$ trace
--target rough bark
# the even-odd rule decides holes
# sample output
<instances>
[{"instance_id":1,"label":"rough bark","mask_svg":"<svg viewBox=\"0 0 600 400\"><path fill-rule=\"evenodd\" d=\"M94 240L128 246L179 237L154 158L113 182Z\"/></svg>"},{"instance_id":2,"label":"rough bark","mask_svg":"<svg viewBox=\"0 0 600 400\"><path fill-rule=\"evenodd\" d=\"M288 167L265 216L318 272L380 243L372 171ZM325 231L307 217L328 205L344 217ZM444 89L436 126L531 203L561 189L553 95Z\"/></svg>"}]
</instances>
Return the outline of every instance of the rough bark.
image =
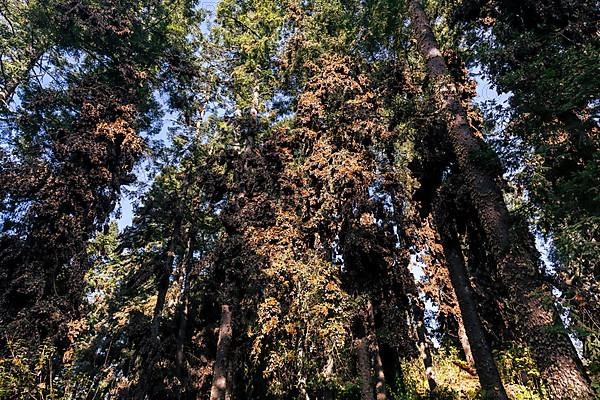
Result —
<instances>
[{"instance_id":1,"label":"rough bark","mask_svg":"<svg viewBox=\"0 0 600 400\"><path fill-rule=\"evenodd\" d=\"M231 364L235 364L231 362L229 364L228 362L227 373L227 382L225 392L225 400L230 400L234 399L233 394L235 393L235 389L234 370L234 366Z\"/></svg>"},{"instance_id":2,"label":"rough bark","mask_svg":"<svg viewBox=\"0 0 600 400\"><path fill-rule=\"evenodd\" d=\"M367 345L367 341L364 337L356 340L357 362L357 369L359 374L361 386L361 400L374 400L371 381L371 372L370 363Z\"/></svg>"},{"instance_id":3,"label":"rough bark","mask_svg":"<svg viewBox=\"0 0 600 400\"><path fill-rule=\"evenodd\" d=\"M227 380L226 376L227 372L227 363L229 348L232 337L232 313L229 305L221 305L221 319L217 346L216 357L213 369L213 381L211 389L210 400L224 400L227 392Z\"/></svg>"},{"instance_id":4,"label":"rough bark","mask_svg":"<svg viewBox=\"0 0 600 400\"><path fill-rule=\"evenodd\" d=\"M367 316L368 332L371 340L371 348L374 361L376 385L375 386L376 400L386 400L387 398L385 386L385 375L376 333L376 329L374 312L372 302L369 300L367 304Z\"/></svg>"},{"instance_id":5,"label":"rough bark","mask_svg":"<svg viewBox=\"0 0 600 400\"><path fill-rule=\"evenodd\" d=\"M441 53L419 0L410 0L409 10L420 51L426 61L427 74L430 82L437 84L442 109L446 114L449 140L472 202L476 209L488 243L497 265L497 269L509 293L513 295L512 302L517 314L525 321L517 327L521 337L531 349L551 398L556 399L591 399L593 395L587 379L568 336L555 327L561 324L554 307L544 305L544 297L551 305L553 298L548 287L540 279L535 255L527 248L522 248L520 240L511 237L512 228L508 212L494 175L477 161L488 150L469 126L466 112L460 102L457 90L450 77L446 63Z\"/></svg>"},{"instance_id":6,"label":"rough bark","mask_svg":"<svg viewBox=\"0 0 600 400\"><path fill-rule=\"evenodd\" d=\"M431 393L435 392L437 388L433 366L433 361L430 346L426 334L424 322L424 315L423 308L416 296L411 296L412 311L414 327L417 338L417 343L420 356L423 361L427 381Z\"/></svg>"},{"instance_id":7,"label":"rough bark","mask_svg":"<svg viewBox=\"0 0 600 400\"><path fill-rule=\"evenodd\" d=\"M469 367L472 368L475 366L473 356L467 335L466 329L465 328L463 319L461 315L457 315L458 331L458 337L465 356L465 359Z\"/></svg>"},{"instance_id":8,"label":"rough bark","mask_svg":"<svg viewBox=\"0 0 600 400\"><path fill-rule=\"evenodd\" d=\"M376 384L375 388L376 392L376 400L386 400L387 396L385 386L385 377L381 355L376 341L375 343L376 347L374 351L375 370L376 376Z\"/></svg>"},{"instance_id":9,"label":"rough bark","mask_svg":"<svg viewBox=\"0 0 600 400\"><path fill-rule=\"evenodd\" d=\"M434 208L436 226L441 239L451 282L455 292L459 306L463 323L479 380L486 397L492 399L509 400L505 391L495 362L490 348L487 342L477 310L464 261L464 257L460 248L460 243L452 224L446 212L448 207L447 203L443 202Z\"/></svg>"}]
</instances>

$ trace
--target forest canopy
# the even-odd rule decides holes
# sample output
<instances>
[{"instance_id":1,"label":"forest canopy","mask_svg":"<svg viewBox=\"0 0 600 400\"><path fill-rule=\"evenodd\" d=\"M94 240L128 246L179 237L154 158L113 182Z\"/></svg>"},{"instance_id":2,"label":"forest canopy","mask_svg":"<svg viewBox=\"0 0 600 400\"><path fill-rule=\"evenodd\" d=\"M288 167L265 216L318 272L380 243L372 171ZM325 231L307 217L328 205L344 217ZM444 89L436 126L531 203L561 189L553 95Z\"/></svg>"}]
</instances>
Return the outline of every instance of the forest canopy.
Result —
<instances>
[{"instance_id":1,"label":"forest canopy","mask_svg":"<svg viewBox=\"0 0 600 400\"><path fill-rule=\"evenodd\" d=\"M201 399L406 400L435 399L592 400L600 397L600 9L596 0L220 0L214 4L193 0L0 0L0 399Z\"/></svg>"}]
</instances>

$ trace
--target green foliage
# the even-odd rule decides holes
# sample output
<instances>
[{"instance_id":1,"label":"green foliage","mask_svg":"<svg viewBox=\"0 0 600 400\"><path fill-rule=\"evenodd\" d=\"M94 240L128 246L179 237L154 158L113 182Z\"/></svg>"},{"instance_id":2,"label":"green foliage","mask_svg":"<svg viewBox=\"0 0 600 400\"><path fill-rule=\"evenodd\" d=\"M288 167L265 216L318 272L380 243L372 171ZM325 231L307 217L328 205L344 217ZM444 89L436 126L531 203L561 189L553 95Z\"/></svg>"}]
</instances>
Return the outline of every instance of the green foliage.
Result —
<instances>
[{"instance_id":1,"label":"green foliage","mask_svg":"<svg viewBox=\"0 0 600 400\"><path fill-rule=\"evenodd\" d=\"M57 352L50 340L35 349L30 349L24 341L5 339L8 352L8 356L0 359L0 398L23 399L35 398L52 400L67 399L62 396L63 382L55 377Z\"/></svg>"},{"instance_id":2,"label":"green foliage","mask_svg":"<svg viewBox=\"0 0 600 400\"><path fill-rule=\"evenodd\" d=\"M252 354L256 361L268 359L263 374L269 383L270 390L274 395L281 396L288 392L296 383L299 375L307 378L307 390L316 393L327 385L340 388L348 378L348 350L350 338L347 323L352 317L352 309L349 297L340 287L335 266L323 263L318 259L308 259L305 264L281 255L263 273L270 277L286 277L283 282L279 279L269 282L264 289L266 298L258 305L256 325L261 328L249 336L253 339Z\"/></svg>"},{"instance_id":3,"label":"green foliage","mask_svg":"<svg viewBox=\"0 0 600 400\"><path fill-rule=\"evenodd\" d=\"M436 349L433 354L433 369L438 386L435 392L430 395L428 384L424 371L421 359L417 358L410 360L405 360L402 364L402 376L397 378L396 381L390 391L391 398L396 400L419 400L429 398L432 396L437 399L449 400L460 399L473 399L478 398L479 385L476 376L475 378L459 367L463 362L459 357L458 352L454 347Z\"/></svg>"},{"instance_id":4,"label":"green foliage","mask_svg":"<svg viewBox=\"0 0 600 400\"><path fill-rule=\"evenodd\" d=\"M527 349L516 347L496 353L496 361L508 394L511 399L518 400L540 400L546 398L545 392L540 383L540 375ZM438 387L435 394L436 399L484 399L487 397L481 391L476 377L472 376L459 366L465 363L460 358L455 347L437 349L433 354L435 377ZM391 399L408 400L418 400L430 398L426 381L420 359L405 361L402 365L402 377L397 378L390 390Z\"/></svg>"},{"instance_id":5,"label":"green foliage","mask_svg":"<svg viewBox=\"0 0 600 400\"><path fill-rule=\"evenodd\" d=\"M595 324L595 320L591 318L583 318L574 311L571 315L576 321L576 329L575 333L582 342L583 344L583 351L584 357L582 361L587 369L591 381L592 387L597 396L600 396L600 336L598 333L600 328Z\"/></svg>"},{"instance_id":6,"label":"green foliage","mask_svg":"<svg viewBox=\"0 0 600 400\"><path fill-rule=\"evenodd\" d=\"M497 352L495 356L500 374L511 396L517 400L540 400L546 397L545 390L541 382L540 373L529 351L526 347L518 347L516 346L503 351Z\"/></svg>"},{"instance_id":7,"label":"green foliage","mask_svg":"<svg viewBox=\"0 0 600 400\"><path fill-rule=\"evenodd\" d=\"M521 201L521 209L551 244L550 255L558 274L557 279L565 292L565 306L586 318L573 320L577 329L597 332L598 322L594 315L600 315L600 310L596 305L600 289L597 283L600 256L598 218L600 210L599 179L600 143L598 139L598 102L600 63L600 43L597 32L597 5L593 1L551 2L527 0L520 2L494 1L475 2L467 1L455 8L454 21L465 30L471 58L498 90L510 95L505 105L489 110L489 120L499 122L490 131L492 140L496 140L504 161L513 171L513 180Z\"/></svg>"},{"instance_id":8,"label":"green foliage","mask_svg":"<svg viewBox=\"0 0 600 400\"><path fill-rule=\"evenodd\" d=\"M0 128L9 133L0 144L0 244L1 320L21 329L0 351L0 397L45 398L200 398L209 392L218 351L219 307L228 303L233 311L233 335L227 361L232 397L265 398L319 397L326 392L334 398L357 399L362 395L355 343L368 343L369 358L406 356L395 382L387 382L391 399L473 399L486 397L454 347L434 351L434 369L439 389L429 394L421 359L415 356L411 298L419 294L406 267L420 242L431 252L431 263L444 264L428 215L441 183L457 172L446 142L445 121L433 99L440 82L428 82L410 30L405 1L314 0L221 0L209 35L201 26L205 14L194 0L154 1L9 1L0 8L0 85L12 91L2 95ZM520 25L511 9L496 15L491 34L470 39L469 59L479 61L500 89L511 93L509 134L534 150L522 178L540 228L555 239L555 258L573 284L574 313L585 342L586 367L598 377L598 338L591 293L597 293L599 171L597 143L592 137L590 152L572 137L589 128L597 112L597 42L582 43L588 21L580 15L581 26L554 27L555 14L544 5L542 22L533 27ZM462 1L426 1L432 24L466 105L472 92L458 56L464 26L451 18ZM543 399L539 372L526 349L513 348L497 354L499 369L513 399ZM120 234L115 223L106 224L125 186L133 182L132 170L148 151L152 180L135 210L133 225ZM489 278L484 254L490 244L475 238L464 247L477 296L489 296L477 285ZM485 146L470 159L492 176L502 175L494 152ZM167 112L169 141L152 146L150 137L160 129L163 110ZM460 238L471 239L477 218L465 215ZM451 289L443 275L431 280L439 292ZM36 325L35 341L25 337L30 322ZM482 305L484 322L496 318ZM469 111L472 125L478 125L476 113ZM553 307L554 298L545 297L544 306Z\"/></svg>"},{"instance_id":9,"label":"green foliage","mask_svg":"<svg viewBox=\"0 0 600 400\"><path fill-rule=\"evenodd\" d=\"M38 362L30 363L23 345L19 345L7 340L7 346L10 352L10 359L0 359L0 396L5 398L30 391L35 385L35 378L37 373L36 369L43 368L47 365L47 360L50 359L45 348L38 352L39 358ZM35 367L30 369L31 364Z\"/></svg>"}]
</instances>

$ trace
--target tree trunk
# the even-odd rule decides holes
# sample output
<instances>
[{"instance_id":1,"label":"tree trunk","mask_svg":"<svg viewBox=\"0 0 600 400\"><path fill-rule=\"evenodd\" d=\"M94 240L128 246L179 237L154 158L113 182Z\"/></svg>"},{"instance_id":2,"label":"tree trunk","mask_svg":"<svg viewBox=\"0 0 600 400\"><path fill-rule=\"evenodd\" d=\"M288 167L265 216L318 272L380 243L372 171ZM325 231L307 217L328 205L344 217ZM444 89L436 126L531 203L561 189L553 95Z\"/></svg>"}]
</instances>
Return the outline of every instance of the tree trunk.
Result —
<instances>
[{"instance_id":1,"label":"tree trunk","mask_svg":"<svg viewBox=\"0 0 600 400\"><path fill-rule=\"evenodd\" d=\"M458 327L458 337L462 348L465 355L465 359L467 363L470 368L474 368L475 363L474 362L473 356L467 335L462 315L456 315L457 319Z\"/></svg>"},{"instance_id":2,"label":"tree trunk","mask_svg":"<svg viewBox=\"0 0 600 400\"><path fill-rule=\"evenodd\" d=\"M463 325L468 339L468 344L471 351L478 377L486 398L502 400L509 400L505 391L495 362L485 336L477 311L477 307L473 297L463 255L460 248L460 243L453 228L453 224L446 214L448 206L447 202L441 202L434 207L436 226L441 239L451 282L455 292L461 313Z\"/></svg>"},{"instance_id":3,"label":"tree trunk","mask_svg":"<svg viewBox=\"0 0 600 400\"><path fill-rule=\"evenodd\" d=\"M229 305L222 305L221 310L221 318L218 341L217 346L216 357L213 369L213 381L211 389L210 400L224 400L226 395L227 381L226 377L227 371L227 361L229 348L232 336L232 314Z\"/></svg>"},{"instance_id":4,"label":"tree trunk","mask_svg":"<svg viewBox=\"0 0 600 400\"><path fill-rule=\"evenodd\" d=\"M427 72L430 82L437 84L437 92L446 115L449 139L459 167L472 201L477 210L479 219L501 276L508 292L513 294L512 302L517 314L526 322L517 327L523 340L529 345L552 399L591 399L593 395L588 381L568 336L563 332L557 332L556 326L561 324L555 309L544 305L554 301L549 288L540 280L536 256L526 247L521 246L522 239L512 237L509 215L500 190L493 175L477 160L490 151L471 129L464 109L461 104L444 59L439 49L419 0L410 0L409 9L420 51L426 61Z\"/></svg>"},{"instance_id":5,"label":"tree trunk","mask_svg":"<svg viewBox=\"0 0 600 400\"><path fill-rule=\"evenodd\" d=\"M159 272L157 283L158 288L157 300L153 314L152 325L152 333L153 339L159 339L159 332L161 317L170 283L170 278L173 271L173 265L175 261L177 243L181 243L182 227L184 222L183 209L183 202L187 197L189 187L191 180L191 170L187 170L186 178L182 186L182 197L178 199L175 209L175 214L173 226L173 231L167 252L165 262ZM189 241L190 237L190 232L188 232L188 236L182 240Z\"/></svg>"},{"instance_id":6,"label":"tree trunk","mask_svg":"<svg viewBox=\"0 0 600 400\"><path fill-rule=\"evenodd\" d=\"M185 358L184 351L185 335L187 327L188 315L189 291L189 276L192 264L191 259L195 242L195 232L191 232L189 235L186 253L181 263L182 267L181 269L182 277L181 288L178 311L179 319L177 338L176 371L176 377L177 375L182 383L183 381L182 371Z\"/></svg>"},{"instance_id":7,"label":"tree trunk","mask_svg":"<svg viewBox=\"0 0 600 400\"><path fill-rule=\"evenodd\" d=\"M234 368L234 367L231 362L229 362L227 368L227 382L225 392L225 400L231 400L233 399L233 395L235 392Z\"/></svg>"},{"instance_id":8,"label":"tree trunk","mask_svg":"<svg viewBox=\"0 0 600 400\"><path fill-rule=\"evenodd\" d=\"M184 349L185 337L185 333L187 328L188 310L188 297L186 292L183 296L182 302L180 306L179 317L179 324L178 328L177 341L176 374L181 380L184 361L185 359Z\"/></svg>"},{"instance_id":9,"label":"tree trunk","mask_svg":"<svg viewBox=\"0 0 600 400\"><path fill-rule=\"evenodd\" d=\"M371 383L371 372L370 361L367 347L366 338L356 339L357 361L357 369L359 374L361 385L361 400L374 400L372 388Z\"/></svg>"},{"instance_id":10,"label":"tree trunk","mask_svg":"<svg viewBox=\"0 0 600 400\"><path fill-rule=\"evenodd\" d=\"M175 251L177 238L180 234L181 223L181 219L177 218L167 252L165 263L160 266L160 270L157 277L157 298L153 313L151 324L151 331L149 347L147 349L146 362L143 367L143 372L142 377L137 389L141 394L137 396L143 399L151 388L147 382L151 382L160 353L160 332L161 318L166 300L166 296L170 285L170 278L175 258Z\"/></svg>"},{"instance_id":11,"label":"tree trunk","mask_svg":"<svg viewBox=\"0 0 600 400\"><path fill-rule=\"evenodd\" d=\"M386 390L385 385L385 377L382 360L377 342L375 342L374 358L375 362L376 384L375 388L376 392L376 400L386 400L387 398Z\"/></svg>"},{"instance_id":12,"label":"tree trunk","mask_svg":"<svg viewBox=\"0 0 600 400\"><path fill-rule=\"evenodd\" d=\"M376 400L386 400L387 396L385 386L385 375L378 342L376 332L374 312L371 300L367 301L367 314L368 334L371 340L371 346L373 355L375 371L376 384L375 386Z\"/></svg>"},{"instance_id":13,"label":"tree trunk","mask_svg":"<svg viewBox=\"0 0 600 400\"><path fill-rule=\"evenodd\" d=\"M435 392L437 388L433 366L433 360L431 355L431 351L426 334L426 329L424 323L424 313L423 308L417 296L413 294L410 298L412 315L419 353L424 365L427 382L431 393Z\"/></svg>"},{"instance_id":14,"label":"tree trunk","mask_svg":"<svg viewBox=\"0 0 600 400\"><path fill-rule=\"evenodd\" d=\"M165 263L161 267L157 279L157 299L153 313L152 326L151 331L153 340L160 340L159 335L161 316L164 307L169 286L171 273L173 269L173 264L175 260L175 250L181 228L181 218L177 218L175 222L172 236L167 251Z\"/></svg>"}]
</instances>

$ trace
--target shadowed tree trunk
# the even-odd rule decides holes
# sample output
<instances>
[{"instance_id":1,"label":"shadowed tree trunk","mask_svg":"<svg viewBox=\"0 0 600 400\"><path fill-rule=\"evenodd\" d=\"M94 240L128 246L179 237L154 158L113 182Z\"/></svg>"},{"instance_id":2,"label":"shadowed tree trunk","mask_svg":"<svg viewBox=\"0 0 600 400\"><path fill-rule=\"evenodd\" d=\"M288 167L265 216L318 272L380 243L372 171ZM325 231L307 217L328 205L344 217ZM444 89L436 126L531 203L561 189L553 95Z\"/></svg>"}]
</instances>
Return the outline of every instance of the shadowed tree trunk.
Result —
<instances>
[{"instance_id":1,"label":"shadowed tree trunk","mask_svg":"<svg viewBox=\"0 0 600 400\"><path fill-rule=\"evenodd\" d=\"M227 382L225 392L225 400L234 400L234 393L236 393L236 382L234 378L234 374L235 362L229 362L227 368Z\"/></svg>"},{"instance_id":2,"label":"shadowed tree trunk","mask_svg":"<svg viewBox=\"0 0 600 400\"><path fill-rule=\"evenodd\" d=\"M365 338L361 338L356 340L357 361L357 368L359 375L360 379L361 393L361 400L374 400L372 387L371 370L369 356L368 351L367 342Z\"/></svg>"},{"instance_id":3,"label":"shadowed tree trunk","mask_svg":"<svg viewBox=\"0 0 600 400\"><path fill-rule=\"evenodd\" d=\"M410 0L409 9L420 52L425 59L429 81L436 85L441 106L446 114L449 140L465 183L497 265L498 271L508 292L513 294L512 302L517 314L523 318L524 323L517 327L521 337L530 347L552 399L591 399L593 394L574 349L567 335L555 326L562 324L552 305L553 297L548 287L542 283L537 266L537 259L528 245L531 239L521 236L520 240L514 237L508 211L494 176L481 162L490 151L471 129L465 111L460 102L458 94L419 0Z\"/></svg>"},{"instance_id":4,"label":"shadowed tree trunk","mask_svg":"<svg viewBox=\"0 0 600 400\"><path fill-rule=\"evenodd\" d=\"M153 379L160 354L161 344L160 330L162 314L166 301L166 297L170 284L170 279L175 259L176 244L181 233L182 218L177 217L174 223L173 233L168 245L165 262L159 266L160 269L157 276L157 298L152 317L151 324L150 340L148 345L145 365L143 367L143 373L140 382L137 387L138 392L137 397L144 398L152 388L149 384Z\"/></svg>"},{"instance_id":5,"label":"shadowed tree trunk","mask_svg":"<svg viewBox=\"0 0 600 400\"><path fill-rule=\"evenodd\" d=\"M437 388L433 366L433 361L430 346L427 339L424 321L424 312L419 300L416 296L410 296L412 308L411 307L414 328L417 339L417 344L420 356L424 365L427 382L431 393L434 393Z\"/></svg>"},{"instance_id":6,"label":"shadowed tree trunk","mask_svg":"<svg viewBox=\"0 0 600 400\"><path fill-rule=\"evenodd\" d=\"M151 333L152 333L152 340L160 340L159 335L161 316L165 303L170 281L170 277L173 269L173 264L175 260L175 255L176 245L181 228L181 218L178 217L174 224L173 234L169 243L166 256L165 263L161 266L157 281L157 299L153 313Z\"/></svg>"},{"instance_id":7,"label":"shadowed tree trunk","mask_svg":"<svg viewBox=\"0 0 600 400\"><path fill-rule=\"evenodd\" d=\"M185 333L186 333L188 318L189 292L189 276L192 264L191 260L195 241L195 232L191 232L189 235L186 253L182 265L181 271L182 275L181 280L182 280L178 311L179 319L177 338L176 372L176 374L183 382L182 370L185 358L184 351Z\"/></svg>"},{"instance_id":8,"label":"shadowed tree trunk","mask_svg":"<svg viewBox=\"0 0 600 400\"><path fill-rule=\"evenodd\" d=\"M367 317L368 333L371 338L371 345L374 361L376 385L375 386L376 400L386 400L385 377L376 331L375 318L372 302L369 300L367 303Z\"/></svg>"},{"instance_id":9,"label":"shadowed tree trunk","mask_svg":"<svg viewBox=\"0 0 600 400\"><path fill-rule=\"evenodd\" d=\"M385 385L385 376L383 368L383 365L379 349L377 342L375 342L375 348L374 352L375 356L375 360L376 386L375 385L376 393L376 400L386 400L387 398L386 390Z\"/></svg>"},{"instance_id":10,"label":"shadowed tree trunk","mask_svg":"<svg viewBox=\"0 0 600 400\"><path fill-rule=\"evenodd\" d=\"M227 363L229 347L232 337L232 313L229 305L221 305L221 319L217 346L216 357L213 369L213 381L211 389L210 400L224 400L225 398L227 386Z\"/></svg>"},{"instance_id":11,"label":"shadowed tree trunk","mask_svg":"<svg viewBox=\"0 0 600 400\"><path fill-rule=\"evenodd\" d=\"M162 312L165 304L167 292L170 285L170 280L174 265L176 253L177 244L183 242L187 244L190 239L190 232L187 232L187 237L182 238L182 229L184 221L183 211L184 201L187 201L188 191L192 178L192 171L188 170L181 190L182 196L176 201L172 236L167 250L166 259L159 273L157 281L157 301L154 310L152 322L152 332L153 340L159 340L159 331ZM183 258L188 257L184 253ZM183 268L184 264L180 264Z\"/></svg>"},{"instance_id":12,"label":"shadowed tree trunk","mask_svg":"<svg viewBox=\"0 0 600 400\"><path fill-rule=\"evenodd\" d=\"M409 300L410 306L410 310L407 314L407 323L414 329L413 333L413 337L417 342L417 348L424 367L426 377L430 393L434 393L437 388L437 384L434 371L430 344L428 341L424 319L424 310L423 305L419 297L419 289L415 281L411 280L410 286L407 290L406 294ZM401 219L397 219L398 226L403 226L403 237L409 238L413 237L413 234L407 225L405 225ZM388 158L393 161L393 148L388 153ZM402 209L401 204L395 204L395 209ZM392 191L392 198L398 197L394 191ZM411 243L409 241L405 246L410 247ZM412 245L417 244L413 242Z\"/></svg>"},{"instance_id":13,"label":"shadowed tree trunk","mask_svg":"<svg viewBox=\"0 0 600 400\"><path fill-rule=\"evenodd\" d=\"M435 223L443 245L448 270L451 282L455 292L460 309L462 321L468 340L468 346L471 351L478 377L486 398L502 400L509 400L505 391L494 359L486 339L477 311L477 307L473 297L469 279L459 241L453 228L453 224L447 214L448 210L448 202L441 201L434 207Z\"/></svg>"}]
</instances>

